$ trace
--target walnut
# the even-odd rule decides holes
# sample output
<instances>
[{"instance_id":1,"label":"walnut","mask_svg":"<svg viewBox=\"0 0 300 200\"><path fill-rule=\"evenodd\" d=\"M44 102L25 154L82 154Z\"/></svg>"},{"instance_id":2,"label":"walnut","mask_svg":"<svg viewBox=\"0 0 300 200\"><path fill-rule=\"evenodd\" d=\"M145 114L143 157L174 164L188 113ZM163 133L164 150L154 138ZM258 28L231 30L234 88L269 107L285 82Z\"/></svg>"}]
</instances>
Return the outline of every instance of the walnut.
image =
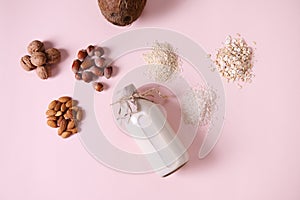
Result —
<instances>
[{"instance_id":1,"label":"walnut","mask_svg":"<svg viewBox=\"0 0 300 200\"><path fill-rule=\"evenodd\" d=\"M34 52L32 55L30 60L33 65L38 66L44 66L42 65L46 64L46 55L42 52Z\"/></svg>"},{"instance_id":2,"label":"walnut","mask_svg":"<svg viewBox=\"0 0 300 200\"><path fill-rule=\"evenodd\" d=\"M29 54L31 55L35 52L43 52L45 49L44 45L41 41L37 40L32 41L28 46L27 49Z\"/></svg>"},{"instance_id":3,"label":"walnut","mask_svg":"<svg viewBox=\"0 0 300 200\"><path fill-rule=\"evenodd\" d=\"M55 48L49 48L51 49L47 49L45 52L47 60L47 64L55 64L59 62L61 58L61 54L59 50Z\"/></svg>"},{"instance_id":4,"label":"walnut","mask_svg":"<svg viewBox=\"0 0 300 200\"><path fill-rule=\"evenodd\" d=\"M33 65L30 60L30 56L28 55L26 55L22 57L20 63L24 70L25 69L26 71L30 71L35 69L37 67Z\"/></svg>"},{"instance_id":5,"label":"walnut","mask_svg":"<svg viewBox=\"0 0 300 200\"><path fill-rule=\"evenodd\" d=\"M36 72L38 76L42 79L47 79L49 77L46 67L42 66L39 66L36 68Z\"/></svg>"}]
</instances>

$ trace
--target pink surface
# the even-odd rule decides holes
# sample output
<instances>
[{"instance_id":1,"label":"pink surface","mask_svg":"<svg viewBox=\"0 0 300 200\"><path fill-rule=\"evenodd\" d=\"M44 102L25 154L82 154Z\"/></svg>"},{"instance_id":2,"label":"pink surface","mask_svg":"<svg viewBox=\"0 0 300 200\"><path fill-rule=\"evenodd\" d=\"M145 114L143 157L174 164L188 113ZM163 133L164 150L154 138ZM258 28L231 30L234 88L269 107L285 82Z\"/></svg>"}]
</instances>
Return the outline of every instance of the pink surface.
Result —
<instances>
[{"instance_id":1,"label":"pink surface","mask_svg":"<svg viewBox=\"0 0 300 200\"><path fill-rule=\"evenodd\" d=\"M121 28L108 24L101 15L97 6L97 1L71 0L36 1L38 0L14 1L0 0L1 56L1 122L2 127L0 145L0 200L34 199L71 199L75 200L86 199L92 200L101 199L178 199L241 200L265 199L280 200L300 200L300 133L298 129L300 96L299 85L300 62L298 58L300 53L300 4L299 0L271 1L204 0L199 1L165 0L149 0L142 17L130 27ZM91 43L98 43L124 31L136 28L153 26L171 29L187 35L212 54L228 34L240 33L250 42L257 41L255 78L252 84L241 90L233 84L224 83L226 95L226 118L222 137L213 152L203 160L197 159L199 145L203 139L201 135L195 140L190 150L191 161L182 169L170 177L163 179L155 174L135 175L121 173L102 166L87 153L76 136L66 140L57 137L55 130L48 128L45 123L45 110L49 101L62 95L73 95L74 81L70 67L78 49L82 48ZM47 42L47 46L53 46L62 50L63 58L56 70L54 77L46 81L39 80L35 74L25 72L19 65L19 58L26 53L26 46L32 39L40 39Z\"/></svg>"}]
</instances>

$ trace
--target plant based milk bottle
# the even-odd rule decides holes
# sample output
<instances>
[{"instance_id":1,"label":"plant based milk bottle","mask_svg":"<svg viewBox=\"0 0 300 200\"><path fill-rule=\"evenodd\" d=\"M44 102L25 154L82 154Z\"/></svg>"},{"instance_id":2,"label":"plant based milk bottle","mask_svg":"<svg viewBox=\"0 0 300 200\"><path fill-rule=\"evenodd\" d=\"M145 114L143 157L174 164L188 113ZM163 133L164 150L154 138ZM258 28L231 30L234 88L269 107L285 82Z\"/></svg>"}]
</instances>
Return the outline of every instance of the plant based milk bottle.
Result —
<instances>
[{"instance_id":1,"label":"plant based milk bottle","mask_svg":"<svg viewBox=\"0 0 300 200\"><path fill-rule=\"evenodd\" d=\"M118 96L124 101L120 105L120 113L123 112L127 117L122 120L122 127L135 141L146 157L154 171L156 171L160 176L165 177L171 174L188 162L189 157L186 149L169 124L159 105L156 104L149 100L145 97L139 98L140 96L132 94L138 94L134 85L130 84L121 91L119 91Z\"/></svg>"}]
</instances>

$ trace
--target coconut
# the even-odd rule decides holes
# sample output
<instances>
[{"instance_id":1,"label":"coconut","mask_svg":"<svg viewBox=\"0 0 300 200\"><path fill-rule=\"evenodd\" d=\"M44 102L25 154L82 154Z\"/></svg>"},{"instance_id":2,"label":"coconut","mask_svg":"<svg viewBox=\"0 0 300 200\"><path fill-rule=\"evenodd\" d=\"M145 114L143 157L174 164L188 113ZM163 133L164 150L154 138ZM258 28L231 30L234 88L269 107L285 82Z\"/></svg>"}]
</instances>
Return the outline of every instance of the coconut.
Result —
<instances>
[{"instance_id":1,"label":"coconut","mask_svg":"<svg viewBox=\"0 0 300 200\"><path fill-rule=\"evenodd\" d=\"M98 4L102 14L108 21L115 25L121 26L125 26L130 24L139 18L145 6L147 0L98 0Z\"/></svg>"}]
</instances>

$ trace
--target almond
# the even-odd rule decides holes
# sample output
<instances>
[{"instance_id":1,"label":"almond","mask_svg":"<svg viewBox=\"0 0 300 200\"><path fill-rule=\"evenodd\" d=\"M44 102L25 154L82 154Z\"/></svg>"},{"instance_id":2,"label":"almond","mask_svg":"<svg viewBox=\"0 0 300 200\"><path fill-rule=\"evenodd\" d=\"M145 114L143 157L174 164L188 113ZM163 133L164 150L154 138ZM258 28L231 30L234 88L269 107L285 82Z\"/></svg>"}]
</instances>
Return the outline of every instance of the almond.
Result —
<instances>
[{"instance_id":1,"label":"almond","mask_svg":"<svg viewBox=\"0 0 300 200\"><path fill-rule=\"evenodd\" d=\"M68 109L69 108L67 108L65 103L63 103L60 108L61 111L64 112Z\"/></svg>"},{"instance_id":2,"label":"almond","mask_svg":"<svg viewBox=\"0 0 300 200\"><path fill-rule=\"evenodd\" d=\"M70 119L68 115L67 114L66 112L63 116L64 119Z\"/></svg>"},{"instance_id":3,"label":"almond","mask_svg":"<svg viewBox=\"0 0 300 200\"><path fill-rule=\"evenodd\" d=\"M73 133L71 134L75 134L78 133L78 129L76 127L72 129L68 129L67 131Z\"/></svg>"},{"instance_id":4,"label":"almond","mask_svg":"<svg viewBox=\"0 0 300 200\"><path fill-rule=\"evenodd\" d=\"M72 120L68 123L67 128L67 130L72 129L75 127L75 123L74 120Z\"/></svg>"},{"instance_id":5,"label":"almond","mask_svg":"<svg viewBox=\"0 0 300 200\"><path fill-rule=\"evenodd\" d=\"M53 116L49 116L48 118L47 116L47 120L57 121L57 117Z\"/></svg>"},{"instance_id":6,"label":"almond","mask_svg":"<svg viewBox=\"0 0 300 200\"><path fill-rule=\"evenodd\" d=\"M78 112L79 111L79 107L77 106L72 106L70 109L73 111Z\"/></svg>"},{"instance_id":7,"label":"almond","mask_svg":"<svg viewBox=\"0 0 300 200\"><path fill-rule=\"evenodd\" d=\"M66 114L63 116L67 119L72 119L73 118L73 114L72 110L68 109L70 110L67 110Z\"/></svg>"},{"instance_id":8,"label":"almond","mask_svg":"<svg viewBox=\"0 0 300 200\"><path fill-rule=\"evenodd\" d=\"M52 120L47 120L47 124L51 127L53 128L57 128L56 122Z\"/></svg>"},{"instance_id":9,"label":"almond","mask_svg":"<svg viewBox=\"0 0 300 200\"><path fill-rule=\"evenodd\" d=\"M53 116L57 113L53 110L47 110L46 113L47 116Z\"/></svg>"},{"instance_id":10,"label":"almond","mask_svg":"<svg viewBox=\"0 0 300 200\"><path fill-rule=\"evenodd\" d=\"M60 137L62 135L63 131L61 131L61 128L59 128L57 129L57 133Z\"/></svg>"},{"instance_id":11,"label":"almond","mask_svg":"<svg viewBox=\"0 0 300 200\"><path fill-rule=\"evenodd\" d=\"M72 134L72 132L66 131L62 133L61 136L63 138L67 138L71 136Z\"/></svg>"},{"instance_id":12,"label":"almond","mask_svg":"<svg viewBox=\"0 0 300 200\"><path fill-rule=\"evenodd\" d=\"M53 110L55 107L57 103L56 99L55 101L54 99L48 106L49 111L50 110Z\"/></svg>"},{"instance_id":13,"label":"almond","mask_svg":"<svg viewBox=\"0 0 300 200\"><path fill-rule=\"evenodd\" d=\"M61 116L63 113L61 111L57 111L55 115L57 117Z\"/></svg>"},{"instance_id":14,"label":"almond","mask_svg":"<svg viewBox=\"0 0 300 200\"><path fill-rule=\"evenodd\" d=\"M57 126L60 126L61 121L65 118L62 116L60 116L57 121Z\"/></svg>"},{"instance_id":15,"label":"almond","mask_svg":"<svg viewBox=\"0 0 300 200\"><path fill-rule=\"evenodd\" d=\"M55 105L54 111L59 111L61 107L62 103L61 102L57 102L56 107Z\"/></svg>"},{"instance_id":16,"label":"almond","mask_svg":"<svg viewBox=\"0 0 300 200\"><path fill-rule=\"evenodd\" d=\"M67 120L63 119L60 121L58 132L59 136L60 135L66 130L67 126Z\"/></svg>"},{"instance_id":17,"label":"almond","mask_svg":"<svg viewBox=\"0 0 300 200\"><path fill-rule=\"evenodd\" d=\"M66 107L69 108L78 104L77 103L75 100L68 100L70 101L66 102Z\"/></svg>"},{"instance_id":18,"label":"almond","mask_svg":"<svg viewBox=\"0 0 300 200\"><path fill-rule=\"evenodd\" d=\"M79 121L81 121L83 117L83 113L82 110L78 110L77 114L76 115L76 119Z\"/></svg>"},{"instance_id":19,"label":"almond","mask_svg":"<svg viewBox=\"0 0 300 200\"><path fill-rule=\"evenodd\" d=\"M67 101L71 100L71 97L65 96L61 97L57 100L62 103L66 103Z\"/></svg>"}]
</instances>

